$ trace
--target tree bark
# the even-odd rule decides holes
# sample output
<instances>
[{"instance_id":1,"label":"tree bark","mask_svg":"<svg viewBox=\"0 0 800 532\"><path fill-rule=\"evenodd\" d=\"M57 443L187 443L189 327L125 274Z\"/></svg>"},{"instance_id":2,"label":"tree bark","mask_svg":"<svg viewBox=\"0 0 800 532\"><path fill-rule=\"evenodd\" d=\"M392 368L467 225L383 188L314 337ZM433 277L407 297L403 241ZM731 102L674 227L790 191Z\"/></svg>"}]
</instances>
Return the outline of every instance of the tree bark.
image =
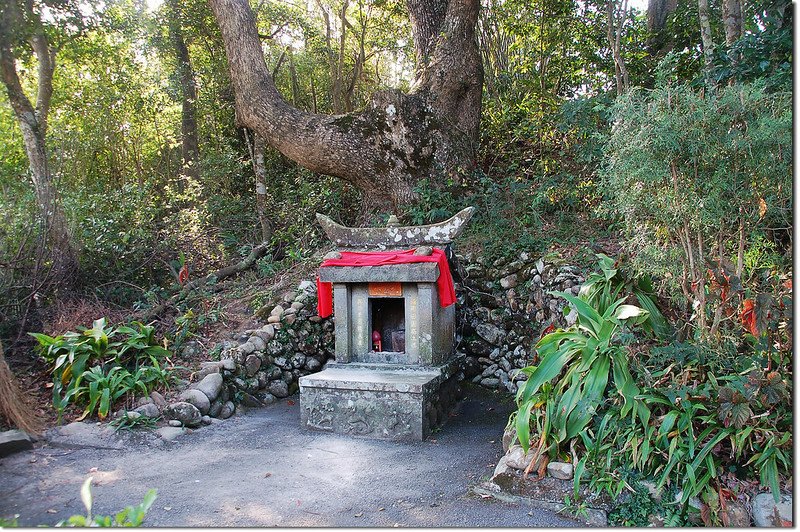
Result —
<instances>
[{"instance_id":1,"label":"tree bark","mask_svg":"<svg viewBox=\"0 0 800 532\"><path fill-rule=\"evenodd\" d=\"M261 242L270 242L273 233L272 224L267 214L267 184L265 157L266 155L266 143L263 138L257 135L253 135L252 139L245 128L246 141L250 150L251 162L254 173L255 181L256 205L256 210L261 228Z\"/></svg>"},{"instance_id":2,"label":"tree bark","mask_svg":"<svg viewBox=\"0 0 800 532\"><path fill-rule=\"evenodd\" d=\"M628 15L627 10L627 0L623 0L618 10L616 4L616 0L607 0L606 4L607 18L607 39L611 49L615 67L616 91L618 96L628 91L629 83L629 78L621 47L621 39L624 23Z\"/></svg>"},{"instance_id":3,"label":"tree bark","mask_svg":"<svg viewBox=\"0 0 800 532\"><path fill-rule=\"evenodd\" d=\"M664 32L667 20L670 14L674 13L677 8L677 0L649 0L647 8L647 24L649 35L646 45L649 52L652 57L661 57L671 50L674 44L673 38Z\"/></svg>"},{"instance_id":4,"label":"tree bark","mask_svg":"<svg viewBox=\"0 0 800 532\"><path fill-rule=\"evenodd\" d=\"M364 110L352 113L331 116L305 112L287 104L280 95L266 67L258 38L254 17L247 0L209 0L224 39L236 99L237 113L241 123L263 137L267 143L297 163L313 171L341 178L361 188L372 206L396 210L416 199L414 188L420 179L442 180L447 177L458 179L458 172L473 165L475 146L478 140L483 72L475 35L479 4L478 0L420 1L409 0L415 48L426 61L419 65L413 90L407 95L393 89L376 93ZM445 17L440 16L443 4L446 8Z\"/></svg>"},{"instance_id":5,"label":"tree bark","mask_svg":"<svg viewBox=\"0 0 800 532\"><path fill-rule=\"evenodd\" d=\"M723 0L722 8L723 10L723 19L725 31L725 41L727 46L730 46L742 36L742 19L741 4L740 0Z\"/></svg>"},{"instance_id":6,"label":"tree bark","mask_svg":"<svg viewBox=\"0 0 800 532\"><path fill-rule=\"evenodd\" d=\"M55 65L55 52L50 45L43 28L42 21L31 5L27 5L24 15L13 1L7 1L0 8L0 72L7 91L9 100L21 130L25 149L29 162L29 171L34 187L38 207L45 226L45 235L48 242L52 263L52 273L57 284L64 286L72 283L78 268L78 258L62 205L50 171L46 142L48 117L53 88L52 84ZM38 62L38 73L36 103L35 108L23 90L16 67L17 60L12 39L26 22L34 28L29 40Z\"/></svg>"},{"instance_id":7,"label":"tree bark","mask_svg":"<svg viewBox=\"0 0 800 532\"><path fill-rule=\"evenodd\" d=\"M185 192L187 183L197 183L200 177L199 158L199 144L196 114L197 89L188 49L184 37L180 1L172 0L170 7L170 31L175 53L177 73L181 89L181 152L182 164L178 182L178 188L180 192Z\"/></svg>"},{"instance_id":8,"label":"tree bark","mask_svg":"<svg viewBox=\"0 0 800 532\"><path fill-rule=\"evenodd\" d=\"M412 29L416 60L416 79L420 79L424 70L428 67L433 56L438 33L445 21L448 9L448 0L407 0L406 2Z\"/></svg>"},{"instance_id":9,"label":"tree bark","mask_svg":"<svg viewBox=\"0 0 800 532\"><path fill-rule=\"evenodd\" d=\"M709 11L708 0L698 0L698 14L701 36L705 65L705 71L707 80L710 84L710 70L713 63L714 49L714 45L712 37L709 16Z\"/></svg>"}]
</instances>

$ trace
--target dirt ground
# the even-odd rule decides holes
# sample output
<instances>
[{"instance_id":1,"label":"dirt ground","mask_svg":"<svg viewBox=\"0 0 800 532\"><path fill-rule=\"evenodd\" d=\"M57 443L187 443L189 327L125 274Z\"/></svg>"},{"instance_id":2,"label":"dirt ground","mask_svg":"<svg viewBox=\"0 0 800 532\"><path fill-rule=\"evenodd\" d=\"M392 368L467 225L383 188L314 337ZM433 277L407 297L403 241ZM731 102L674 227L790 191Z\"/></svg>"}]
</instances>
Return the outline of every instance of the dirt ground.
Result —
<instances>
[{"instance_id":1,"label":"dirt ground","mask_svg":"<svg viewBox=\"0 0 800 532\"><path fill-rule=\"evenodd\" d=\"M512 404L493 393L472 388L457 412L441 430L422 442L389 442L307 431L300 428L298 396L165 441L153 434L124 435L111 445L99 438L83 442L55 437L37 444L35 450L18 453L0 461L0 517L18 516L20 526L50 525L83 511L79 491L84 478L94 476L94 514L107 515L140 502L148 488L156 488L159 494L145 521L145 526L171 527L184 526L290 527L295 526L374 527L567 527L580 526L579 522L552 512L478 496L469 489L489 477L502 452L501 437Z\"/></svg>"}]
</instances>

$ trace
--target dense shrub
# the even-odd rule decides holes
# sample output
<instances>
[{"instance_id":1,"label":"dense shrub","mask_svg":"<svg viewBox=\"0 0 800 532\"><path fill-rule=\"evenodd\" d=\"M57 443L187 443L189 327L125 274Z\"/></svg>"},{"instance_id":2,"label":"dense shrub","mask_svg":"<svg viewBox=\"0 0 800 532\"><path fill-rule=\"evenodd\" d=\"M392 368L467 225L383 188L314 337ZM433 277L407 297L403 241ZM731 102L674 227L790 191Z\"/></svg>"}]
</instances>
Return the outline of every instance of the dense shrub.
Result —
<instances>
[{"instance_id":1,"label":"dense shrub","mask_svg":"<svg viewBox=\"0 0 800 532\"><path fill-rule=\"evenodd\" d=\"M91 328L80 327L76 330L54 337L39 333L29 333L38 341L38 351L52 368L53 380L53 402L60 419L65 408L72 404L85 408L81 419L96 412L101 419L106 417L118 400L148 394L154 387L168 387L173 378L164 362L169 353L156 340L153 327L136 322L129 325L107 328L105 318L95 320Z\"/></svg>"},{"instance_id":2,"label":"dense shrub","mask_svg":"<svg viewBox=\"0 0 800 532\"><path fill-rule=\"evenodd\" d=\"M674 301L694 311L691 320L698 338L717 341L725 329L737 329L736 313L747 298L770 306L775 296L757 298L775 284L790 262L792 173L791 96L785 93L766 93L763 84L736 85L706 92L681 84L664 84L652 91L636 90L618 100L614 107L614 123L603 173L603 187L608 199L602 207L607 214L623 219L626 248L633 254L636 270L656 275Z\"/></svg>"},{"instance_id":3,"label":"dense shrub","mask_svg":"<svg viewBox=\"0 0 800 532\"><path fill-rule=\"evenodd\" d=\"M588 278L595 281L576 297L563 294L578 313L575 326L546 334L536 345L535 365L520 370L528 376L517 394L518 409L509 419L524 450L535 449L532 467L542 472L550 459L575 459L575 494L582 479L593 489L618 498L632 478L649 480L672 493L668 511L672 526L686 518L689 498L698 496L705 507L701 517L706 525L719 524L725 499L732 499L755 484L768 489L779 499L782 478L791 476L792 423L791 390L792 363L774 360L750 346L745 353L715 349L703 344L649 340L635 327L647 322L648 312L622 303L633 296L638 283L615 283L608 266ZM641 524L642 515L630 508L615 515L616 521Z\"/></svg>"}]
</instances>

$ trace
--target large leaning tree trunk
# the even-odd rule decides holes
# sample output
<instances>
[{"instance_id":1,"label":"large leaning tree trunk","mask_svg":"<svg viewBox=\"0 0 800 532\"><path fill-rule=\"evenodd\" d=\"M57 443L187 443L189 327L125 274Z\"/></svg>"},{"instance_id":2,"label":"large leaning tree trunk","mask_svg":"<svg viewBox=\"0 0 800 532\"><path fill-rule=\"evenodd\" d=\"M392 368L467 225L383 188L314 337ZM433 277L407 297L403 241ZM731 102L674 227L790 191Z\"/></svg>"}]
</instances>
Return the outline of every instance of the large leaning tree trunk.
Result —
<instances>
[{"instance_id":1,"label":"large leaning tree trunk","mask_svg":"<svg viewBox=\"0 0 800 532\"><path fill-rule=\"evenodd\" d=\"M299 164L313 171L341 178L363 189L370 204L395 210L415 200L414 188L420 179L427 178L436 183L449 177L457 181L460 171L471 167L474 163L479 131L483 71L475 34L479 5L478 0L407 0L417 59L417 68L412 90L407 95L395 89L376 93L364 110L342 115L326 115L304 112L286 103L279 93L265 63L253 14L247 0L209 0L225 44L240 123L264 138L268 144Z\"/></svg>"},{"instance_id":2,"label":"large leaning tree trunk","mask_svg":"<svg viewBox=\"0 0 800 532\"><path fill-rule=\"evenodd\" d=\"M63 286L70 284L78 267L77 251L74 246L65 215L51 174L46 143L48 117L53 89L53 79L56 51L49 41L40 15L35 9L32 2L25 2L21 6L14 0L2 0L0 4L0 73L12 108L22 133L23 143L29 162L29 173L34 186L36 201L45 226L45 236L47 240L52 266L52 274L56 284ZM37 92L34 105L24 91L17 70L17 60L15 48L27 41L38 62Z\"/></svg>"}]
</instances>

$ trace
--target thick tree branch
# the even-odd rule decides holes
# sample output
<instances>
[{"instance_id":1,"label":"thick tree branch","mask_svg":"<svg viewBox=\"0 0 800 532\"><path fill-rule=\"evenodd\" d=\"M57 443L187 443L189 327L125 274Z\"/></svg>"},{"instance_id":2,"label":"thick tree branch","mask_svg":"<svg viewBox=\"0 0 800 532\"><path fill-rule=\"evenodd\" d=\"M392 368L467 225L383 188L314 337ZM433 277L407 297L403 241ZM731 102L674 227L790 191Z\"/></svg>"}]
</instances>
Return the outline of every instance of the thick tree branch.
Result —
<instances>
[{"instance_id":1,"label":"thick tree branch","mask_svg":"<svg viewBox=\"0 0 800 532\"><path fill-rule=\"evenodd\" d=\"M148 322L156 318L169 307L184 299L193 291L211 282L218 282L248 269L254 265L256 261L265 255L271 248L270 242L263 242L252 249L248 256L237 263L225 267L194 281L190 282L177 293L161 304L157 306L143 311L135 315L134 318L143 322Z\"/></svg>"},{"instance_id":2,"label":"thick tree branch","mask_svg":"<svg viewBox=\"0 0 800 532\"><path fill-rule=\"evenodd\" d=\"M36 101L36 114L41 132L44 137L47 132L47 123L49 112L50 104L53 92L53 77L55 66L55 51L51 49L46 36L43 32L33 36L31 40L31 44L37 57L38 63L38 77Z\"/></svg>"},{"instance_id":3,"label":"thick tree branch","mask_svg":"<svg viewBox=\"0 0 800 532\"><path fill-rule=\"evenodd\" d=\"M280 95L267 69L257 32L253 14L246 0L209 0L219 25L225 43L240 123L255 131L282 153L291 159L300 162L312 171L358 181L358 176L352 174L355 167L365 171L375 170L378 166L375 154L359 135L346 131L335 123L337 118L303 112L287 104Z\"/></svg>"},{"instance_id":4,"label":"thick tree branch","mask_svg":"<svg viewBox=\"0 0 800 532\"><path fill-rule=\"evenodd\" d=\"M414 90L407 95L393 89L377 93L361 112L330 116L304 112L288 104L279 93L265 63L253 15L247 0L209 0L224 39L236 101L238 123L249 128L290 159L313 171L346 179L363 190L371 205L383 208L386 200L394 210L415 198L414 188L420 179L458 178L458 170L472 163L475 144L478 140L483 72L475 34L479 0L459 0L411 3L415 11L411 21L432 20L430 29L414 29L415 39L428 54L426 66L420 69ZM342 67L343 43L338 40L339 58L330 64L335 80ZM343 27L350 26L344 9L336 13ZM333 88L334 97L342 99L341 86ZM326 25L330 28L331 14L323 9ZM444 19L436 8L445 6ZM329 49L333 43L328 35Z\"/></svg>"}]
</instances>

